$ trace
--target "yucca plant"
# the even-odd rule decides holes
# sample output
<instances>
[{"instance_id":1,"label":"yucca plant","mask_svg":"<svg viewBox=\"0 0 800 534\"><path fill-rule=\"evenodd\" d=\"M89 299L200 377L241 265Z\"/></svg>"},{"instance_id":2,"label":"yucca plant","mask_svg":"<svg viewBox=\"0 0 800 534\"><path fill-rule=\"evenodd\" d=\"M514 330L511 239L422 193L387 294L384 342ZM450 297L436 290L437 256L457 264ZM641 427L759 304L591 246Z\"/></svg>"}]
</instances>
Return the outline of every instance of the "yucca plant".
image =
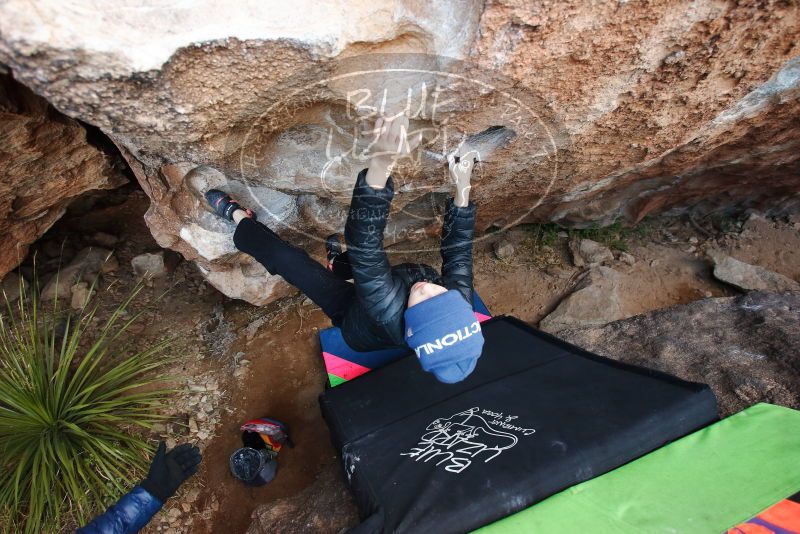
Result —
<instances>
[{"instance_id":1,"label":"yucca plant","mask_svg":"<svg viewBox=\"0 0 800 534\"><path fill-rule=\"evenodd\" d=\"M78 313L59 311L58 301L46 305L40 300L35 282L29 292L22 286L20 299L13 306L6 301L7 314L0 315L0 520L5 521L5 531L33 533L60 531L68 525L82 524L130 487L133 475L144 468L152 448L136 433L161 419L158 408L167 392L157 370L170 361L163 353L168 342L162 342L131 354L123 345L123 335L140 314L129 315L126 310L142 288L138 285L104 321L95 320L98 308L89 300Z\"/></svg>"}]
</instances>

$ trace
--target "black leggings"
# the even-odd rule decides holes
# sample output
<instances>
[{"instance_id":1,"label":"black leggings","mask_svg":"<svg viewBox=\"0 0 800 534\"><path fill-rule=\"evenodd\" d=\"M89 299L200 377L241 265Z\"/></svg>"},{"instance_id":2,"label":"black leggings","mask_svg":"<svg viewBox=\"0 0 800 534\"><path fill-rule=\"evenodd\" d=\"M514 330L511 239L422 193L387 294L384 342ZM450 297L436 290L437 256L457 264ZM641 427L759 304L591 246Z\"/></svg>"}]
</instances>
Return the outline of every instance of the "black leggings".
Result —
<instances>
[{"instance_id":1,"label":"black leggings","mask_svg":"<svg viewBox=\"0 0 800 534\"><path fill-rule=\"evenodd\" d=\"M346 252L336 257L330 271L313 259L303 250L282 240L278 235L261 223L251 218L244 218L238 223L233 239L237 249L251 256L264 266L271 275L279 275L302 292L323 310L336 326L340 325L346 311L355 296L354 285L346 280L353 278Z\"/></svg>"}]
</instances>

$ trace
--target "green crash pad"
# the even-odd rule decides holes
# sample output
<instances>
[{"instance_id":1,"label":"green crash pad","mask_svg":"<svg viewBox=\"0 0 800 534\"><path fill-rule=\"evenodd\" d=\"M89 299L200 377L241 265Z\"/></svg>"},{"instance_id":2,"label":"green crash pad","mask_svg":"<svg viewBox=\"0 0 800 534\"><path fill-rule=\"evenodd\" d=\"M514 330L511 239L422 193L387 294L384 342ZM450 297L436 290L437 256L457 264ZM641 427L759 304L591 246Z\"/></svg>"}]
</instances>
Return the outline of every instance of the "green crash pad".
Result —
<instances>
[{"instance_id":1,"label":"green crash pad","mask_svg":"<svg viewBox=\"0 0 800 534\"><path fill-rule=\"evenodd\" d=\"M479 534L564 533L719 533L754 516L768 507L800 490L800 411L767 404L758 404L683 438L604 475L572 487L522 511L479 529Z\"/></svg>"}]
</instances>

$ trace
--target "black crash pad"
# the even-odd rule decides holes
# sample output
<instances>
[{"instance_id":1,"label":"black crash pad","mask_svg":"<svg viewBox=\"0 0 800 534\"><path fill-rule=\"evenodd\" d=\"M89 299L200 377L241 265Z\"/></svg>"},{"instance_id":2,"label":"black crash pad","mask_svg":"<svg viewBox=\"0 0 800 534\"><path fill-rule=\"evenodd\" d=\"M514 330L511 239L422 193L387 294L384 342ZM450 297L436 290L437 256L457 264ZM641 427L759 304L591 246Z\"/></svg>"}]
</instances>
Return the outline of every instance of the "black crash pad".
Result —
<instances>
[{"instance_id":1,"label":"black crash pad","mask_svg":"<svg viewBox=\"0 0 800 534\"><path fill-rule=\"evenodd\" d=\"M680 380L669 375L599 357L528 326L512 317L497 317L483 323L484 352L473 374L459 384L444 385L422 370L414 357L408 357L324 393L319 400L363 519L362 532L466 532L523 509L566 488L609 471L716 420L716 401L708 386Z\"/></svg>"}]
</instances>

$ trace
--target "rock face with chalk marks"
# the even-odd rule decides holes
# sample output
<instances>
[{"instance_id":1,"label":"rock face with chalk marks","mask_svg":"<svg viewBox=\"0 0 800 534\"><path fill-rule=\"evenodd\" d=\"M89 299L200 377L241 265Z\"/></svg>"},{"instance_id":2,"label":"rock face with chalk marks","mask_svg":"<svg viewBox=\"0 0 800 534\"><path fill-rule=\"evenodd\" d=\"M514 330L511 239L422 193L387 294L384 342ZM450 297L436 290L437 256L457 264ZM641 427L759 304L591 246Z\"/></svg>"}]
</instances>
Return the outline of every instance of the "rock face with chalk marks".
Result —
<instances>
[{"instance_id":1,"label":"rock face with chalk marks","mask_svg":"<svg viewBox=\"0 0 800 534\"><path fill-rule=\"evenodd\" d=\"M425 148L397 169L395 209L386 241L408 248L438 230L442 205L449 189L441 157L467 136L499 125L512 136L480 165L472 196L479 205L479 231L523 221L553 221L568 225L606 224L620 217L631 222L658 211L728 207L784 208L799 187L800 19L797 8L785 2L628 2L418 1L300 1L265 7L262 2L246 0L233 7L219 0L153 3L130 0L110 4L92 0L10 0L0 5L0 59L18 79L67 115L97 126L117 144L152 202L146 221L158 242L197 263L211 283L230 296L261 304L291 290L231 247L233 226L206 211L200 192L212 183L235 193L278 232L320 252L325 234L341 230L355 174L363 167L362 144L354 143L359 120L383 105L389 113L408 106L414 128L426 129Z\"/></svg>"}]
</instances>

